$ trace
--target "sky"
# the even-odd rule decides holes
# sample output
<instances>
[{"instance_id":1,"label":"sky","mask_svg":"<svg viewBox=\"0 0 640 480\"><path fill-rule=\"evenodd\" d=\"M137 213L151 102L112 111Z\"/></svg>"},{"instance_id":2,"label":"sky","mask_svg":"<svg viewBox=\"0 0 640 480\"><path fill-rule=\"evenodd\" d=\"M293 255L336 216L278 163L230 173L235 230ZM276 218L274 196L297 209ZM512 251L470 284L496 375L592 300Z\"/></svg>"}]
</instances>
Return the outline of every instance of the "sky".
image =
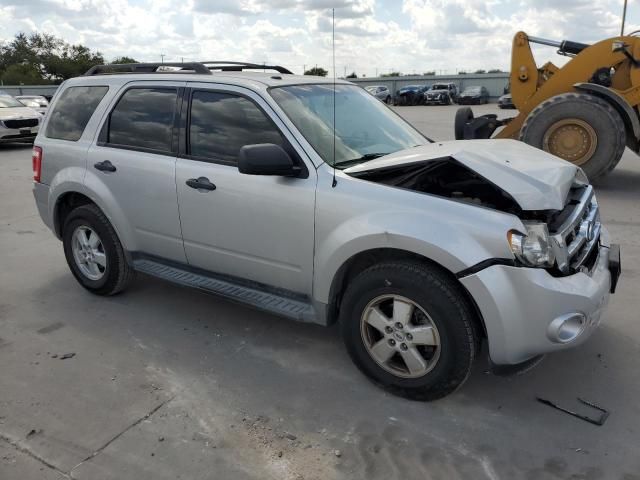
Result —
<instances>
[{"instance_id":1,"label":"sky","mask_svg":"<svg viewBox=\"0 0 640 480\"><path fill-rule=\"evenodd\" d=\"M229 60L284 65L296 73L317 65L332 72L332 32L331 9L335 8L335 52L337 77L352 72L369 77L392 71L408 74L425 72L452 73L494 68L509 69L512 37L520 29L531 35L558 40L565 39L588 43L619 34L623 0L259 0L0 0L0 42L9 41L18 32L44 32L53 34L71 43L81 43L102 53L107 60L126 55L140 61L168 61ZM640 29L640 2L630 0L626 31ZM562 65L563 61L552 47L533 49L539 63L550 60Z\"/></svg>"}]
</instances>

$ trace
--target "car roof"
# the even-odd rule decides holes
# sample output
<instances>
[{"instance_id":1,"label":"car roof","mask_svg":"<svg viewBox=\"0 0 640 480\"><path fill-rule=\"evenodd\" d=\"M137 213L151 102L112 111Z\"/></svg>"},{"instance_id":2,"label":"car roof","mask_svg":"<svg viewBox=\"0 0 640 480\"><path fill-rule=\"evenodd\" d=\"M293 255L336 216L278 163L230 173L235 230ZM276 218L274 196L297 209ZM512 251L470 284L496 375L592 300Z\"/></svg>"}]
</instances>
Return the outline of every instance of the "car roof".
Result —
<instances>
[{"instance_id":1,"label":"car roof","mask_svg":"<svg viewBox=\"0 0 640 480\"><path fill-rule=\"evenodd\" d=\"M116 84L123 84L135 81L172 81L198 83L221 83L255 89L264 89L274 87L308 84L354 84L344 80L316 76L258 72L240 72L236 71L222 72L213 71L210 75L205 74L161 72L149 73L128 73L93 75L76 77L65 82L65 86L91 84L95 85Z\"/></svg>"}]
</instances>

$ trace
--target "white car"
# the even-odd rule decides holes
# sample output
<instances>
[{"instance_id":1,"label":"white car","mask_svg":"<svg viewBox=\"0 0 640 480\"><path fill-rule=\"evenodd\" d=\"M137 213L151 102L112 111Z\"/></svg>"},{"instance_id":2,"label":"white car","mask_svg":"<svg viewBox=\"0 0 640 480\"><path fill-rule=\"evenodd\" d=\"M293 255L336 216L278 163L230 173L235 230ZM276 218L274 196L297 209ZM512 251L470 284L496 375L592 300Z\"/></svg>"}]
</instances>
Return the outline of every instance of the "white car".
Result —
<instances>
[{"instance_id":1,"label":"white car","mask_svg":"<svg viewBox=\"0 0 640 480\"><path fill-rule=\"evenodd\" d=\"M18 100L11 96L7 95L0 95L0 143L11 142L33 142L38 132L41 121L43 116L32 108L26 106Z\"/></svg>"},{"instance_id":2,"label":"white car","mask_svg":"<svg viewBox=\"0 0 640 480\"><path fill-rule=\"evenodd\" d=\"M44 116L46 114L49 104L46 98L40 95L21 95L19 96L15 96L16 99L26 106L32 108L42 115Z\"/></svg>"}]
</instances>

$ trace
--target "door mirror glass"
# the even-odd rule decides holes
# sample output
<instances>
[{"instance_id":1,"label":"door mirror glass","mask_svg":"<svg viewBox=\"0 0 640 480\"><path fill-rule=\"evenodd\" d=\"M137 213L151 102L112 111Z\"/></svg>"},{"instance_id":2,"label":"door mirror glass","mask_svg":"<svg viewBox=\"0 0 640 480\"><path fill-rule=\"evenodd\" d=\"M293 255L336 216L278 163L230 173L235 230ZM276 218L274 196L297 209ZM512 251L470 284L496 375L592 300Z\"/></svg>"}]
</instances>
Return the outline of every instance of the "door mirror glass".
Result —
<instances>
[{"instance_id":1,"label":"door mirror glass","mask_svg":"<svg viewBox=\"0 0 640 480\"><path fill-rule=\"evenodd\" d=\"M297 176L300 171L300 167L296 167L291 158L283 148L277 144L256 144L243 146L240 150L238 160L238 169L240 173L252 175L291 176Z\"/></svg>"}]
</instances>

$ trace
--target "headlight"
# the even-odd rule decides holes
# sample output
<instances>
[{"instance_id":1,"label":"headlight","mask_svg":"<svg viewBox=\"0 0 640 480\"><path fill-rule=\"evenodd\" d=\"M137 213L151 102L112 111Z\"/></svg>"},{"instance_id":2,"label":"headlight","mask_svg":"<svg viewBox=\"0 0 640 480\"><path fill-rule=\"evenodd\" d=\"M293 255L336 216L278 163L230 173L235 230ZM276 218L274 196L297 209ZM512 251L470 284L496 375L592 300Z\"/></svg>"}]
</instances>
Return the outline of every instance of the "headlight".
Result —
<instances>
[{"instance_id":1,"label":"headlight","mask_svg":"<svg viewBox=\"0 0 640 480\"><path fill-rule=\"evenodd\" d=\"M538 222L523 222L527 231L526 235L514 230L508 232L507 237L512 251L518 260L526 266L539 267L552 267L555 261L555 258L551 244L548 229L546 223Z\"/></svg>"}]
</instances>

